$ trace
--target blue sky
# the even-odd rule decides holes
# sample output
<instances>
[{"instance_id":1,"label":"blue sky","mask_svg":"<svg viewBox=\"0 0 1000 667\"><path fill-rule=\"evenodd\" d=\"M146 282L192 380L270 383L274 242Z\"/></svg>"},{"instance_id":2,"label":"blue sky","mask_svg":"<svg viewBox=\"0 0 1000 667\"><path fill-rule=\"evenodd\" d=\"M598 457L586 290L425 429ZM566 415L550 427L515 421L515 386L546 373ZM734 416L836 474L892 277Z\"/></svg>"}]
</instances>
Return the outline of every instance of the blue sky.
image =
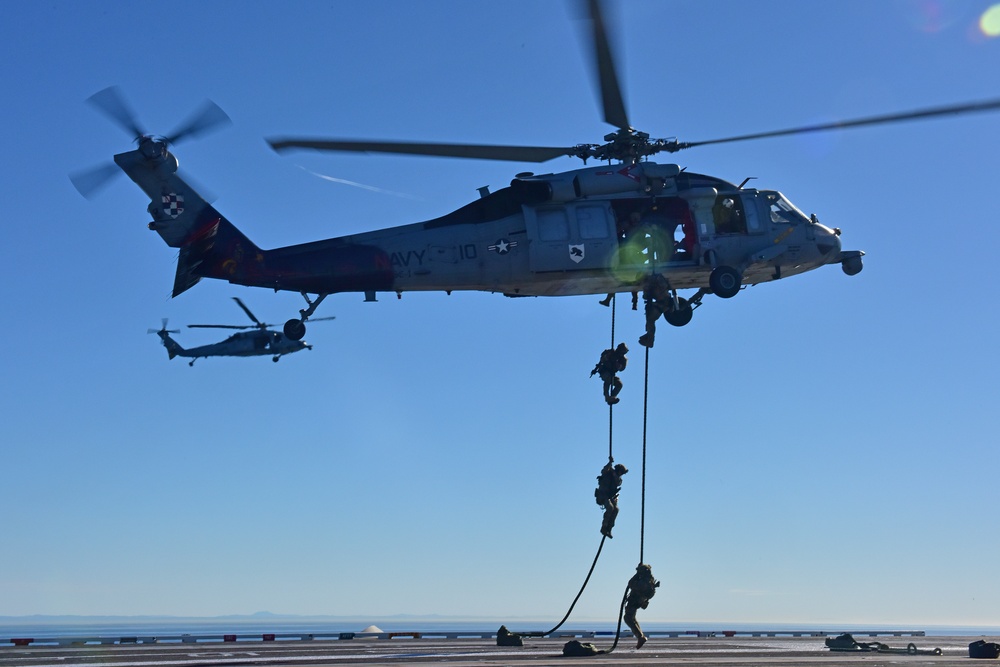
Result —
<instances>
[{"instance_id":1,"label":"blue sky","mask_svg":"<svg viewBox=\"0 0 1000 667\"><path fill-rule=\"evenodd\" d=\"M307 333L315 348L272 363L266 358L170 361L148 326L243 321L230 297L239 295L262 320L280 323L303 305L299 296L207 281L171 300L175 253L146 229L146 199L124 175L91 202L79 197L66 176L130 148L129 138L83 102L97 90L119 84L149 131L167 133L209 96L233 117L232 127L177 148L182 168L217 196L215 206L264 249L433 218L475 199L478 186L503 187L517 171L577 168L569 157L542 166L428 158L271 152L263 137L281 135L551 145L597 142L605 133L584 40L571 2L372 1L367 3L159 2L17 3L0 26L5 214L0 234L5 354L0 358L4 484L0 485L0 613L207 615L256 612L385 616L399 613L558 620L576 593L598 545L601 514L591 495L607 453L607 413L590 370L609 338L610 314L592 297L514 300L483 293L381 295L376 305L355 294L331 296L317 314L337 316ZM834 267L746 290L729 301L709 298L688 327L663 331L651 353L645 558L663 584L645 620L690 621L999 625L995 478L998 320L992 268L1000 240L997 205L999 113L700 148L673 157L690 170L781 191L802 209L843 230L844 247L866 250L866 269L853 278ZM631 122L650 135L692 141L1000 96L1000 41L979 29L988 0L633 2L611 3L615 50ZM633 347L615 420L615 458L628 466L617 527L576 613L581 618L614 622L623 588L638 561L642 399L641 317L619 301L617 334ZM223 336L185 329L181 343L195 346ZM384 193L318 179L307 170L389 191Z\"/></svg>"}]
</instances>

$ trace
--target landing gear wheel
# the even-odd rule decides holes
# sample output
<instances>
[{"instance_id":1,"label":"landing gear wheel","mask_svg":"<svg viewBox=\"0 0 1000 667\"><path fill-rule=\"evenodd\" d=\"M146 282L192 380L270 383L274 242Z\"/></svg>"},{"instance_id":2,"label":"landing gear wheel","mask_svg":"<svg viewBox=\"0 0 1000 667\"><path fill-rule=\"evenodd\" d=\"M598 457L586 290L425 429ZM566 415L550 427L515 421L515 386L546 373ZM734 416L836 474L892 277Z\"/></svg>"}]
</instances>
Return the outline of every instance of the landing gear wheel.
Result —
<instances>
[{"instance_id":1,"label":"landing gear wheel","mask_svg":"<svg viewBox=\"0 0 1000 667\"><path fill-rule=\"evenodd\" d=\"M280 355L272 357L272 362L276 363L279 361L280 357Z\"/></svg>"},{"instance_id":2,"label":"landing gear wheel","mask_svg":"<svg viewBox=\"0 0 1000 667\"><path fill-rule=\"evenodd\" d=\"M665 313L664 314L664 319L673 326L678 327L684 326L690 322L693 316L693 308L689 302L683 298L677 298L677 308Z\"/></svg>"},{"instance_id":3,"label":"landing gear wheel","mask_svg":"<svg viewBox=\"0 0 1000 667\"><path fill-rule=\"evenodd\" d=\"M731 298L740 292L742 276L736 269L728 266L719 266L714 269L710 275L709 281L712 292L721 298Z\"/></svg>"},{"instance_id":4,"label":"landing gear wheel","mask_svg":"<svg viewBox=\"0 0 1000 667\"><path fill-rule=\"evenodd\" d=\"M304 337L306 329L304 323L298 319L290 319L283 325L283 333L289 340L298 341Z\"/></svg>"}]
</instances>

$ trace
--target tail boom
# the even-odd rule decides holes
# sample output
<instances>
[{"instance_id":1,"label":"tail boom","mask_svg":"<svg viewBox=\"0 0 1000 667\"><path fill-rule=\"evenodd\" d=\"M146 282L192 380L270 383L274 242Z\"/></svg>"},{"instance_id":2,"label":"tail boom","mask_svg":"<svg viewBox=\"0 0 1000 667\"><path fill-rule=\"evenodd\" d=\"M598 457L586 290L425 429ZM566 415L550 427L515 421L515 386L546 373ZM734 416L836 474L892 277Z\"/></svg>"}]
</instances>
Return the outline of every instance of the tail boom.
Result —
<instances>
[{"instance_id":1,"label":"tail boom","mask_svg":"<svg viewBox=\"0 0 1000 667\"><path fill-rule=\"evenodd\" d=\"M376 246L352 244L340 239L334 239L263 251L252 242L176 173L177 161L164 147L161 154L151 156L141 149L115 155L115 161L151 200L147 210L153 218L148 227L158 233L168 246L180 249L173 291L175 297L192 287L203 277L225 280L235 284L293 291L327 294L340 292L387 291L393 289L394 275L390 255Z\"/></svg>"}]
</instances>

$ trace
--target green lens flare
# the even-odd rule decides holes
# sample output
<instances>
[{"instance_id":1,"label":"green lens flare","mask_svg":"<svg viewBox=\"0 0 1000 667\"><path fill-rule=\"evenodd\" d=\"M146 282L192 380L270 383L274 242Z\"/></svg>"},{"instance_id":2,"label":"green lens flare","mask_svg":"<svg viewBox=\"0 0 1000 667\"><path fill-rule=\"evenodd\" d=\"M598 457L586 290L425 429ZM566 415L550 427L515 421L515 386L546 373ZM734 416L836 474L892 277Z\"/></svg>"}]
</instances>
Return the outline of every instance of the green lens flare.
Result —
<instances>
[{"instance_id":1,"label":"green lens flare","mask_svg":"<svg viewBox=\"0 0 1000 667\"><path fill-rule=\"evenodd\" d=\"M988 37L995 37L1000 36L1000 4L995 4L986 10L980 18L980 28L984 35Z\"/></svg>"}]
</instances>

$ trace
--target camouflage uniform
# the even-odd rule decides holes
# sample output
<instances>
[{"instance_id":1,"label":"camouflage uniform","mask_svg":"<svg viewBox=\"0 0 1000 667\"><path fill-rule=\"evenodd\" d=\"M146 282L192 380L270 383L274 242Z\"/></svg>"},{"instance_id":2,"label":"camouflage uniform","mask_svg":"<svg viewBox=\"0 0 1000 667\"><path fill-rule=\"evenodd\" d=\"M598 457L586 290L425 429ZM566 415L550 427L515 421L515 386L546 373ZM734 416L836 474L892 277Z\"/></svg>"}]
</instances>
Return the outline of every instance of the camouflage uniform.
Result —
<instances>
[{"instance_id":1,"label":"camouflage uniform","mask_svg":"<svg viewBox=\"0 0 1000 667\"><path fill-rule=\"evenodd\" d=\"M638 641L637 648L641 648L647 640L636 618L636 613L639 608L646 609L650 600L655 594L655 589L661 584L653 578L650 565L645 564L639 564L636 569L636 574L629 580L628 585L629 590L624 613L624 620Z\"/></svg>"},{"instance_id":2,"label":"camouflage uniform","mask_svg":"<svg viewBox=\"0 0 1000 667\"><path fill-rule=\"evenodd\" d=\"M646 333L639 338L639 344L652 349L654 343L656 326L656 322L659 317L672 309L673 305L669 283L662 274L655 274L649 278L643 291L643 298L645 302Z\"/></svg>"},{"instance_id":3,"label":"camouflage uniform","mask_svg":"<svg viewBox=\"0 0 1000 667\"><path fill-rule=\"evenodd\" d=\"M603 350L599 361L591 372L591 377L597 373L604 383L604 396L606 401L610 406L620 401L617 396L623 386L621 380L617 377L616 373L625 369L627 364L627 356L628 348L624 343L620 343L616 348Z\"/></svg>"},{"instance_id":4,"label":"camouflage uniform","mask_svg":"<svg viewBox=\"0 0 1000 667\"><path fill-rule=\"evenodd\" d=\"M601 474L597 477L598 487L595 491L595 499L598 505L602 506L605 510L601 528L601 532L605 537L612 538L611 531L619 511L617 500L621 487L623 475L629 471L623 464L612 465L611 460L601 469Z\"/></svg>"}]
</instances>

